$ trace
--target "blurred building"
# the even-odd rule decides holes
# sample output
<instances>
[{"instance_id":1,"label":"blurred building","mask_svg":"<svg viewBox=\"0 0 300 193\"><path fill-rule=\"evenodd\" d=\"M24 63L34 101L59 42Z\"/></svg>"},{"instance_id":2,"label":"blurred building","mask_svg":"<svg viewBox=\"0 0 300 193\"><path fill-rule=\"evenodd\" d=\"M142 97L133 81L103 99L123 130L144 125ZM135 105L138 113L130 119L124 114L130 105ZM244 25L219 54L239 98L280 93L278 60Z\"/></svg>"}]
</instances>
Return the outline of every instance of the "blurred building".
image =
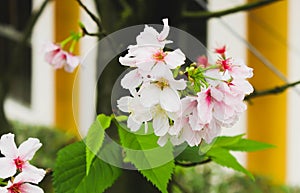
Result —
<instances>
[{"instance_id":1,"label":"blurred building","mask_svg":"<svg viewBox=\"0 0 300 193\"><path fill-rule=\"evenodd\" d=\"M52 125L62 129L77 133L77 127L84 134L95 117L95 101L91 100L96 94L96 77L82 77L81 73L68 74L62 71L54 71L44 60L42 51L43 42L52 41L60 41L67 37L70 31L78 28L77 21L80 20L92 31L97 28L84 11L80 10L75 1L68 1L56 3L50 3L39 19L32 36L31 65L29 75L23 80L30 87L29 91L23 98L11 96L5 103L6 112L9 118L30 123ZM226 44L229 52L233 57L244 58L247 64L254 68L255 76L252 81L255 87L259 90L265 89L295 81L300 80L300 25L298 19L300 15L299 11L300 1L296 0L278 2L249 12L241 12L218 18L210 19L207 26L207 43L209 49ZM266 142L276 145L276 149L251 154L247 156L243 154L236 155L251 171L271 176L277 182L281 183L285 182L295 185L300 185L300 152L298 136L300 136L299 116L300 112L300 86L288 90L283 94L253 99L249 105L249 110L233 129L226 129L223 134L230 135L247 133L249 138ZM245 0L209 0L208 10L218 10L228 8L245 3ZM95 39L87 37L81 41L77 53L84 57L92 47L96 45ZM32 0L32 10L38 9L43 0ZM92 0L85 0L86 5L94 11L96 11ZM89 55L89 60L96 61L96 55ZM195 0L200 4L206 1ZM73 88L75 78L78 82Z\"/></svg>"}]
</instances>

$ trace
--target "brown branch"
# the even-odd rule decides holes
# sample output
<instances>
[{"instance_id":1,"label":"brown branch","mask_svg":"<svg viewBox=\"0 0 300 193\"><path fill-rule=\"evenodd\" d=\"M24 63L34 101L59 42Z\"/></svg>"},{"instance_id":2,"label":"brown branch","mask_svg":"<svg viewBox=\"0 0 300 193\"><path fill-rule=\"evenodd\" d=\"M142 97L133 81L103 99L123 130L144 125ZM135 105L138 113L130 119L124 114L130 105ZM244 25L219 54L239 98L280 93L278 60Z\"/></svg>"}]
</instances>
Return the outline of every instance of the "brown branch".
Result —
<instances>
[{"instance_id":1,"label":"brown branch","mask_svg":"<svg viewBox=\"0 0 300 193\"><path fill-rule=\"evenodd\" d=\"M105 31L100 17L98 17L93 13L83 4L81 0L76 0L78 3L91 18L97 25L99 29L99 33L100 31L99 35L106 35L106 32ZM93 33L93 34L93 36L95 36L94 34L98 34L97 33ZM88 35L91 33L85 33Z\"/></svg>"},{"instance_id":2,"label":"brown branch","mask_svg":"<svg viewBox=\"0 0 300 193\"><path fill-rule=\"evenodd\" d=\"M21 42L23 35L21 32L17 30L13 27L9 25L4 25L0 24L0 36L13 41L17 42Z\"/></svg>"},{"instance_id":3,"label":"brown branch","mask_svg":"<svg viewBox=\"0 0 300 193\"><path fill-rule=\"evenodd\" d=\"M258 1L247 3L242 5L227 9L218 11L184 11L182 12L182 16L186 18L206 18L219 17L230 14L242 11L250 10L252 9L261 7L275 2L279 1L281 0L258 0Z\"/></svg>"},{"instance_id":4,"label":"brown branch","mask_svg":"<svg viewBox=\"0 0 300 193\"><path fill-rule=\"evenodd\" d=\"M186 163L184 163L176 161L175 162L176 165L184 167L193 167L199 165L208 163L212 161L209 157L208 159L205 160L200 162Z\"/></svg>"},{"instance_id":5,"label":"brown branch","mask_svg":"<svg viewBox=\"0 0 300 193\"><path fill-rule=\"evenodd\" d=\"M33 12L30 18L29 19L29 20L23 33L22 43L24 43L30 39L33 29L36 23L40 16L43 12L45 10L46 6L51 0L44 0L44 1L38 10Z\"/></svg>"},{"instance_id":6,"label":"brown branch","mask_svg":"<svg viewBox=\"0 0 300 193\"><path fill-rule=\"evenodd\" d=\"M300 80L292 83L291 83L280 86L277 86L273 88L264 90L258 91L255 90L254 92L247 96L246 96L244 100L248 101L249 100L253 98L260 97L268 95L272 95L281 93L288 89L288 88L293 87L299 84L300 84Z\"/></svg>"},{"instance_id":7,"label":"brown branch","mask_svg":"<svg viewBox=\"0 0 300 193\"><path fill-rule=\"evenodd\" d=\"M82 23L79 24L81 29L83 33L83 37L85 35L91 36L95 36L101 38L102 36L106 36L106 34L104 33L98 32L100 33L90 33Z\"/></svg>"}]
</instances>

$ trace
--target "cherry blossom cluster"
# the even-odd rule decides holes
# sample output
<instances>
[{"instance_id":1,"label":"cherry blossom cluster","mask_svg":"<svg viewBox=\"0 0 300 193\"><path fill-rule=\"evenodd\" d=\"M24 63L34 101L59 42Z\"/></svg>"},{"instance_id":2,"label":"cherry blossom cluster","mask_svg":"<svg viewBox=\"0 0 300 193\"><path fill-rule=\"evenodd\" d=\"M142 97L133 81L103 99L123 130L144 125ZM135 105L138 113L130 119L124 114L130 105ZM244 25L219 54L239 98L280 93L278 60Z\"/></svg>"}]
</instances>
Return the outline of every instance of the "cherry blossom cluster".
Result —
<instances>
[{"instance_id":1,"label":"cherry blossom cluster","mask_svg":"<svg viewBox=\"0 0 300 193\"><path fill-rule=\"evenodd\" d=\"M128 52L124 57L120 57L119 61L122 65L130 67L130 71L121 79L121 86L130 91L131 96L124 96L117 101L120 110L129 114L127 122L127 127L133 132L137 131L144 126L146 133L148 128L148 123L152 124L154 134L159 137L158 144L163 146L169 139L175 146L185 142L192 146L199 145L203 139L209 144L215 137L219 135L222 127L231 127L236 123L239 117L247 108L243 100L245 96L253 91L253 86L246 80L253 76L252 69L246 66L243 62L226 56L226 46L214 50L219 58L214 62L210 64L205 56L198 57L197 62L193 63L181 70L185 62L186 56L179 48L172 51L166 51L165 45L173 42L167 39L170 29L167 19L163 19L164 27L160 33L150 26L146 25L143 31L136 38L137 44L128 46Z\"/></svg>"},{"instance_id":2,"label":"cherry blossom cluster","mask_svg":"<svg viewBox=\"0 0 300 193\"><path fill-rule=\"evenodd\" d=\"M37 168L29 163L29 162L33 157L35 153L42 145L38 139L34 138L30 138L24 142L17 148L14 139L14 134L9 133L1 136L0 143L0 148L1 154L5 157L0 157L0 172L1 184L7 184L4 186L0 186L0 193L41 193L45 192L39 187L32 184L37 184L45 177L46 171L42 169Z\"/></svg>"}]
</instances>

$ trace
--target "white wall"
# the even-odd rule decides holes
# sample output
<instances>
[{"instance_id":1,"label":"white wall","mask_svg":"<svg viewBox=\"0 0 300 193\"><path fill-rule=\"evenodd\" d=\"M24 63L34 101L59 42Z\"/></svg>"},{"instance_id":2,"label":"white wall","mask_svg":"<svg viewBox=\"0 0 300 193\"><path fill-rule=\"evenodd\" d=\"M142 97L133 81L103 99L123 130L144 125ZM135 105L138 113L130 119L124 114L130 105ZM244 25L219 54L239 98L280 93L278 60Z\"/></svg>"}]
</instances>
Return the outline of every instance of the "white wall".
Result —
<instances>
[{"instance_id":1,"label":"white wall","mask_svg":"<svg viewBox=\"0 0 300 193\"><path fill-rule=\"evenodd\" d=\"M299 142L300 134L300 95L291 88L288 92L288 116L287 114L288 122L288 134L287 145L288 149L287 150L288 155L287 158L287 181L289 184L296 185L300 186L300 146L300 140ZM299 9L300 5L300 0L289 0L288 3L289 8L288 15L289 16L288 31L289 31L288 38L289 57L288 70L289 79L291 82L300 80L300 25L299 21L300 15ZM296 87L300 92L300 84Z\"/></svg>"},{"instance_id":2,"label":"white wall","mask_svg":"<svg viewBox=\"0 0 300 193\"><path fill-rule=\"evenodd\" d=\"M246 26L247 28L246 21L246 14L241 12L239 13L231 14L220 18L222 19L216 18L210 19L208 25L208 49L212 50L218 46L227 45L229 55L235 58L243 59L246 63L247 58L245 45L237 38L235 36L226 26L228 26L234 30L240 37L246 38L247 31ZM240 4L246 3L246 0L229 0L225 1L215 0L209 0L209 10L222 10L228 8L233 7ZM236 135L246 133L246 112L241 118L237 124L232 128L224 128L222 135ZM235 155L240 162L244 165L246 164L246 157L244 153L237 152Z\"/></svg>"},{"instance_id":3,"label":"white wall","mask_svg":"<svg viewBox=\"0 0 300 193\"><path fill-rule=\"evenodd\" d=\"M53 87L54 83L53 74L53 70L50 65L45 62L43 56L43 43L49 41L53 41L53 3L49 3L41 16L38 21L34 29L32 36L32 82L31 105L29 108L24 106L16 101L11 99L7 99L5 103L5 108L6 114L9 119L16 120L27 123L36 124L43 124L51 125L53 124L54 104L54 91ZM33 0L33 9L38 9L43 1L44 0Z\"/></svg>"},{"instance_id":4,"label":"white wall","mask_svg":"<svg viewBox=\"0 0 300 193\"><path fill-rule=\"evenodd\" d=\"M96 114L95 108L96 86L96 67L97 51L96 47L97 43L97 37L85 36L81 41L80 52L82 62L81 63L81 67L79 73L79 79L78 83L80 88L80 94L79 101L80 99L79 112L79 117L77 120L77 124L80 130L81 135L85 136L92 122L94 122ZM81 15L80 17L82 22L85 26L89 32L94 33L92 32L97 32L97 26L86 13L81 8ZM93 13L97 14L93 0L86 0L85 4Z\"/></svg>"}]
</instances>

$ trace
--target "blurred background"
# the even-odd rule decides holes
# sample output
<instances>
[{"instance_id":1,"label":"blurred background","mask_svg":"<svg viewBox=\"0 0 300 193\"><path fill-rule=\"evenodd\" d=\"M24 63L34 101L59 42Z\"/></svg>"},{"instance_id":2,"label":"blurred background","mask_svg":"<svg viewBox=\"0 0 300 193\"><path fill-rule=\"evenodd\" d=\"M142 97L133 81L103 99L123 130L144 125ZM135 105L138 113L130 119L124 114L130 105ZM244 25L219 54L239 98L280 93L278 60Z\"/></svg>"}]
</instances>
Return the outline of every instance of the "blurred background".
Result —
<instances>
[{"instance_id":1,"label":"blurred background","mask_svg":"<svg viewBox=\"0 0 300 193\"><path fill-rule=\"evenodd\" d=\"M53 167L57 150L62 147L78 139L87 131L89 123L94 120L96 107L97 112L111 113L110 100L111 89L115 81L124 69L117 65L112 65L106 69L98 81L95 74L85 78L79 73L68 74L62 70L55 71L43 59L43 44L47 42L60 42L69 36L70 32L80 30L78 23L80 20L91 33L99 30L94 22L75 0L1 0L0 10L0 133L16 132L20 141L29 136L41 137L44 147L34 160L37 164L45 168ZM247 1L243 0L150 0L83 0L82 2L94 13L101 16L102 23L107 34L129 26L141 24L161 24L162 18L169 18L169 25L186 31L198 39L212 52L214 48L226 45L231 56L244 59L247 64L254 68L254 76L251 80L256 90L263 90L300 80L300 23L299 0L274 1L268 0ZM299 145L300 127L299 123L300 107L300 87L296 86L283 93L255 98L248 102L248 111L234 128L224 130L223 135L234 135L246 133L248 138L277 145L274 149L249 154L237 153L236 157L252 172L258 176L255 182L243 176L210 164L187 169L178 167L170 191L176 192L300 192L296 187L300 185L300 150ZM116 187L133 192L156 192L145 180L137 185L133 179L139 179L138 173L127 171L117 182ZM252 10L236 12L219 17L210 17L202 13L221 11L259 1L270 3ZM86 36L80 42L75 51L82 59L97 44L98 38ZM45 192L52 192L50 176L44 181ZM84 93L93 93L97 99L97 107ZM88 54L88 60L97 62L97 54ZM113 187L106 192L119 192L117 188ZM75 79L80 82L73 88Z\"/></svg>"}]
</instances>

